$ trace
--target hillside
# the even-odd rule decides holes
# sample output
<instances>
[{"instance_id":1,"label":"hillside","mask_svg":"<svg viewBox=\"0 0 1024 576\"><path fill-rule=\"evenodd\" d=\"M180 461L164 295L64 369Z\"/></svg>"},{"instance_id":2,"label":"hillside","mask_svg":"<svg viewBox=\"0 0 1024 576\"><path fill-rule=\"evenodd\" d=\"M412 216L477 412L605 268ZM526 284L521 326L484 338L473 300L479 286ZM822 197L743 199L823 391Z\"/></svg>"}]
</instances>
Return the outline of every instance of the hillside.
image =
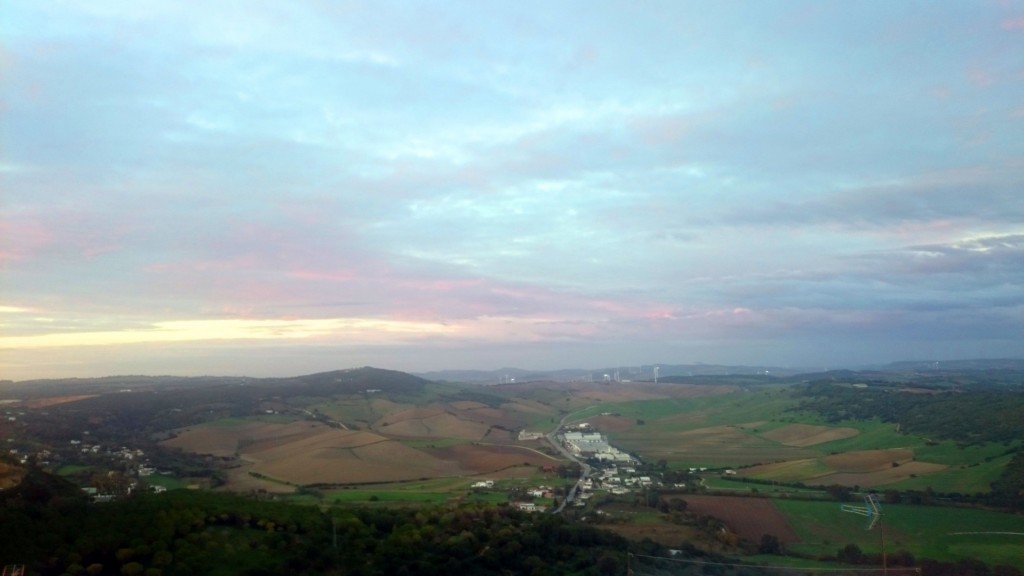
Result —
<instances>
[{"instance_id":1,"label":"hillside","mask_svg":"<svg viewBox=\"0 0 1024 576\"><path fill-rule=\"evenodd\" d=\"M3 414L0 429L14 454L0 475L12 484L31 470L48 470L115 501L148 488L210 488L335 508L354 502L379 507L443 504L452 507L536 502L544 510L574 490L584 462L571 462L540 435L564 425L587 425L633 459L625 467L586 458L593 483L568 515L582 517L598 511L601 525L636 541L648 538L673 546L682 538L702 549L748 554L757 547L739 540L759 530L780 531L782 542L803 553L821 555L832 549L834 538L796 537L807 531L798 513L806 507L758 502L762 523L750 523L734 509L750 507L736 495L815 501L852 499L856 490L876 490L890 502L914 506L956 505L1019 508L1024 426L1017 416L1022 409L1021 373L1003 369L844 371L788 376L758 373L685 375L633 382L527 380L486 385L438 382L391 370L356 368L285 378L166 378L127 377L11 384L0 388ZM965 558L944 533L929 536L928 550L943 561ZM1016 516L978 517L977 522L1016 526ZM988 552L1005 561L1018 555L1001 543ZM258 542L245 530L227 540ZM69 492L55 501L74 508ZM41 494L57 489L57 484L28 492Z\"/></svg>"}]
</instances>

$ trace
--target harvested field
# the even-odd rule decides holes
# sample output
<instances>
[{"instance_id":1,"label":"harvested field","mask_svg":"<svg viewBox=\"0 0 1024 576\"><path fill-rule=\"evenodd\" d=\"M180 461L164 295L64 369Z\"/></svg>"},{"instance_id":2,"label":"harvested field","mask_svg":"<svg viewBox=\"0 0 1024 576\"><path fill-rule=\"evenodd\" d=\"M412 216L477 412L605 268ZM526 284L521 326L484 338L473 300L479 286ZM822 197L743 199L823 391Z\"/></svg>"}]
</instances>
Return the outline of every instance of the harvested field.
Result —
<instances>
[{"instance_id":1,"label":"harvested field","mask_svg":"<svg viewBox=\"0 0 1024 576\"><path fill-rule=\"evenodd\" d=\"M241 451L245 454L270 454L280 451L291 453L319 450L326 447L333 449L351 449L387 441L389 440L379 435L363 431L346 431L328 428L319 425L312 429L281 438L259 440L243 446Z\"/></svg>"},{"instance_id":2,"label":"harvested field","mask_svg":"<svg viewBox=\"0 0 1024 576\"><path fill-rule=\"evenodd\" d=\"M502 409L484 406L482 407L465 410L456 414L459 418L467 420L480 422L492 426L501 426L507 428L519 428L524 424L521 419L514 417L507 411Z\"/></svg>"},{"instance_id":3,"label":"harvested field","mask_svg":"<svg viewBox=\"0 0 1024 576\"><path fill-rule=\"evenodd\" d=\"M837 473L819 478L815 480L839 485L869 487L882 486L906 480L914 476L920 476L941 471L946 469L947 465L913 461L895 467L891 466L867 473Z\"/></svg>"},{"instance_id":4,"label":"harvested field","mask_svg":"<svg viewBox=\"0 0 1024 576\"><path fill-rule=\"evenodd\" d=\"M238 449L238 435L229 430L205 426L186 429L176 432L176 437L160 442L162 446L181 449L185 451L200 454L207 454L220 457L227 457L235 455Z\"/></svg>"},{"instance_id":5,"label":"harvested field","mask_svg":"<svg viewBox=\"0 0 1024 576\"><path fill-rule=\"evenodd\" d=\"M36 409L49 407L57 405L69 403L95 397L98 395L70 395L66 396L51 397L28 400L24 401L22 406L28 408Z\"/></svg>"},{"instance_id":6,"label":"harvested field","mask_svg":"<svg viewBox=\"0 0 1024 576\"><path fill-rule=\"evenodd\" d=\"M712 516L721 520L734 532L740 536L754 542L758 542L763 534L774 534L781 542L789 544L799 542L799 537L795 531L788 523L784 515L778 510L773 501L765 498L751 498L724 496L686 495L684 498L688 504L687 511Z\"/></svg>"},{"instance_id":7,"label":"harvested field","mask_svg":"<svg viewBox=\"0 0 1024 576\"><path fill-rule=\"evenodd\" d=\"M821 460L830 468L837 472L850 473L864 473L882 470L892 467L893 463L902 464L912 462L914 454L912 449L898 448L893 449L856 451L826 456Z\"/></svg>"},{"instance_id":8,"label":"harvested field","mask_svg":"<svg viewBox=\"0 0 1024 576\"><path fill-rule=\"evenodd\" d=\"M397 415L389 415L384 422L375 428L390 435L406 437L435 438L455 438L480 441L487 433L491 426L485 423L462 419L455 415L436 409L421 409L413 411L402 411L402 418Z\"/></svg>"},{"instance_id":9,"label":"harvested field","mask_svg":"<svg viewBox=\"0 0 1024 576\"><path fill-rule=\"evenodd\" d=\"M436 405L404 409L387 415L374 425L375 429L390 435L409 437L440 438L455 438L478 441L483 440L493 426L510 430L521 428L524 424L523 419L515 416L506 410L493 408L478 402L466 401L458 401L444 406Z\"/></svg>"},{"instance_id":10,"label":"harvested field","mask_svg":"<svg viewBox=\"0 0 1024 576\"><path fill-rule=\"evenodd\" d=\"M472 401L456 401L450 403L453 408L460 410L472 410L476 409L491 408L486 404L480 402Z\"/></svg>"},{"instance_id":11,"label":"harvested field","mask_svg":"<svg viewBox=\"0 0 1024 576\"><path fill-rule=\"evenodd\" d=\"M526 475L532 474L536 468L558 462L534 450L513 446L463 444L437 449L417 449L372 432L343 430L308 421L277 423L254 421L220 425L213 423L181 430L175 438L165 441L163 445L198 453L227 457L237 456L242 464L229 472L229 488L234 490L263 489L289 489L281 484L272 485L266 480L252 477L252 473L293 485L392 482L497 472L528 464ZM459 427L467 424L444 412L406 411L415 416L434 414L427 421L445 418ZM492 428L492 436L497 443L513 441L509 432ZM483 424L468 423L478 427Z\"/></svg>"},{"instance_id":12,"label":"harvested field","mask_svg":"<svg viewBox=\"0 0 1024 576\"><path fill-rule=\"evenodd\" d=\"M612 440L614 444L628 451L635 452L648 460L666 459L695 465L736 466L750 465L768 461L779 461L812 457L814 453L801 448L780 445L732 426L714 426L679 432L654 432L641 425L631 430L613 435Z\"/></svg>"},{"instance_id":13,"label":"harvested field","mask_svg":"<svg viewBox=\"0 0 1024 576\"><path fill-rule=\"evenodd\" d=\"M635 427L635 419L631 419L619 416L603 415L587 418L586 422L590 423L593 427L602 432L620 432L630 430Z\"/></svg>"},{"instance_id":14,"label":"harvested field","mask_svg":"<svg viewBox=\"0 0 1024 576\"><path fill-rule=\"evenodd\" d=\"M761 465L743 469L739 471L740 476L768 480L787 482L808 481L834 472L816 458L808 458Z\"/></svg>"},{"instance_id":15,"label":"harvested field","mask_svg":"<svg viewBox=\"0 0 1024 576\"><path fill-rule=\"evenodd\" d=\"M769 480L806 482L811 484L871 487L888 485L908 479L914 476L921 476L945 470L946 465L914 461L912 449L896 449L860 451L831 455L821 458L800 459L751 467L739 471L742 476Z\"/></svg>"},{"instance_id":16,"label":"harvested field","mask_svg":"<svg viewBox=\"0 0 1024 576\"><path fill-rule=\"evenodd\" d=\"M243 463L242 465L225 471L225 484L223 490L240 493L262 490L269 493L290 493L294 491L294 487L290 485L277 482L267 479L263 479L252 476L253 467L251 463Z\"/></svg>"},{"instance_id":17,"label":"harvested field","mask_svg":"<svg viewBox=\"0 0 1024 576\"><path fill-rule=\"evenodd\" d=\"M0 462L0 490L17 486L27 471L24 468Z\"/></svg>"},{"instance_id":18,"label":"harvested field","mask_svg":"<svg viewBox=\"0 0 1024 576\"><path fill-rule=\"evenodd\" d=\"M492 427L487 432L482 440L487 443L492 444L514 444L517 440L517 435L510 431Z\"/></svg>"},{"instance_id":19,"label":"harvested field","mask_svg":"<svg viewBox=\"0 0 1024 576\"><path fill-rule=\"evenodd\" d=\"M456 475L462 473L456 463L442 461L423 452L391 440L349 449L336 448L327 446L289 457L258 463L254 469L271 476L294 478L296 482L304 484L321 483L332 484L405 481L431 477Z\"/></svg>"},{"instance_id":20,"label":"harvested field","mask_svg":"<svg viewBox=\"0 0 1024 576\"><path fill-rule=\"evenodd\" d=\"M323 425L300 421L284 424L254 421L226 426L215 423L187 428L176 432L177 436L161 443L162 445L200 454L208 454L220 457L230 457L249 446L258 445L266 447L290 443L307 436L317 435L327 428Z\"/></svg>"},{"instance_id":21,"label":"harvested field","mask_svg":"<svg viewBox=\"0 0 1024 576\"><path fill-rule=\"evenodd\" d=\"M241 458L253 464L252 471L296 484L339 484L411 480L423 477L443 476L460 473L457 465L439 460L423 452L369 432L345 431L322 427L320 433L302 437L286 443L262 443L244 451Z\"/></svg>"},{"instance_id":22,"label":"harvested field","mask_svg":"<svg viewBox=\"0 0 1024 576\"><path fill-rule=\"evenodd\" d=\"M441 448L424 450L439 459L457 462L462 469L476 473L487 473L525 464L536 467L557 465L559 461L533 450L521 447L465 444Z\"/></svg>"},{"instance_id":23,"label":"harvested field","mask_svg":"<svg viewBox=\"0 0 1024 576\"><path fill-rule=\"evenodd\" d=\"M537 404L531 401L523 400L517 400L506 404L502 406L507 410L535 415L546 415L553 414L553 410L549 407Z\"/></svg>"},{"instance_id":24,"label":"harvested field","mask_svg":"<svg viewBox=\"0 0 1024 576\"><path fill-rule=\"evenodd\" d=\"M804 424L791 424L787 426L763 433L762 436L769 439L789 446L804 447L811 446L823 443L857 436L860 432L854 428L837 428Z\"/></svg>"}]
</instances>

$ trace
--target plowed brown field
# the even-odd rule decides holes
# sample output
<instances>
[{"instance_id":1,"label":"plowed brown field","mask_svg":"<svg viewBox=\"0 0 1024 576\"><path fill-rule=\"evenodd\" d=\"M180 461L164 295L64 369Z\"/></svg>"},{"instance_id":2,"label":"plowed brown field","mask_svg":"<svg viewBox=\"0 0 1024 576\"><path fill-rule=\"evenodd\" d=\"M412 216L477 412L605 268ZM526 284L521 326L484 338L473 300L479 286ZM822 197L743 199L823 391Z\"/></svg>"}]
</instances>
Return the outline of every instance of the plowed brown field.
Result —
<instances>
[{"instance_id":1,"label":"plowed brown field","mask_svg":"<svg viewBox=\"0 0 1024 576\"><path fill-rule=\"evenodd\" d=\"M23 403L24 407L36 409L74 402L94 397L97 395L73 395L69 396L64 396L52 397L28 400Z\"/></svg>"},{"instance_id":2,"label":"plowed brown field","mask_svg":"<svg viewBox=\"0 0 1024 576\"><path fill-rule=\"evenodd\" d=\"M631 419L618 416L606 415L600 415L586 420L597 429L603 432L620 432L632 429L635 425L635 419Z\"/></svg>"},{"instance_id":3,"label":"plowed brown field","mask_svg":"<svg viewBox=\"0 0 1024 576\"><path fill-rule=\"evenodd\" d=\"M869 487L882 486L908 479L914 476L920 476L945 470L947 465L914 461L903 464L898 467L891 466L867 473L838 473L822 477L817 480L847 486L854 486Z\"/></svg>"},{"instance_id":4,"label":"plowed brown field","mask_svg":"<svg viewBox=\"0 0 1024 576\"><path fill-rule=\"evenodd\" d=\"M912 477L938 472L946 469L947 465L923 462L913 460L914 455L912 449L893 449L860 451L831 455L820 458L792 460L747 468L742 471L743 476L784 481L799 481L817 485L835 484L845 486L875 487L895 483Z\"/></svg>"},{"instance_id":5,"label":"plowed brown field","mask_svg":"<svg viewBox=\"0 0 1024 576\"><path fill-rule=\"evenodd\" d=\"M797 534L771 500L763 498L749 498L725 496L688 495L683 498L688 504L688 511L715 517L723 521L730 529L741 537L757 543L764 534L774 534L782 543L793 543L801 541Z\"/></svg>"},{"instance_id":6,"label":"plowed brown field","mask_svg":"<svg viewBox=\"0 0 1024 576\"><path fill-rule=\"evenodd\" d=\"M913 450L903 448L895 448L893 449L856 451L826 456L822 460L828 467L838 472L853 473L866 473L891 468L894 462L900 464L910 462L913 458Z\"/></svg>"},{"instance_id":7,"label":"plowed brown field","mask_svg":"<svg viewBox=\"0 0 1024 576\"><path fill-rule=\"evenodd\" d=\"M764 433L761 436L789 446L804 447L857 436L859 431L853 428L836 428L804 424L792 424Z\"/></svg>"},{"instance_id":8,"label":"plowed brown field","mask_svg":"<svg viewBox=\"0 0 1024 576\"><path fill-rule=\"evenodd\" d=\"M537 467L557 465L558 461L552 458L530 449L513 446L502 446L465 444L442 448L431 449L425 450L439 459L457 462L464 470L480 473L492 472L506 468L526 464Z\"/></svg>"},{"instance_id":9,"label":"plowed brown field","mask_svg":"<svg viewBox=\"0 0 1024 576\"><path fill-rule=\"evenodd\" d=\"M22 478L26 472L24 468L0 462L0 490L16 486L20 483Z\"/></svg>"},{"instance_id":10,"label":"plowed brown field","mask_svg":"<svg viewBox=\"0 0 1024 576\"><path fill-rule=\"evenodd\" d=\"M438 449L418 449L373 432L342 430L307 421L279 423L253 421L227 425L214 423L181 430L175 438L165 441L164 445L198 453L226 457L237 456L241 465L229 474L232 489L242 490L254 486L265 487L265 483L252 478L253 473L296 485L390 482L454 476L488 474L530 465L528 473L532 474L536 467L551 465L557 461L531 449L512 446L464 444ZM430 427L438 434L446 424L450 433L456 427L476 426L476 434L486 435L488 431L479 423L462 421L443 411L411 410L406 413L415 417L406 421ZM489 435L498 443L512 442L509 432L492 428Z\"/></svg>"}]
</instances>

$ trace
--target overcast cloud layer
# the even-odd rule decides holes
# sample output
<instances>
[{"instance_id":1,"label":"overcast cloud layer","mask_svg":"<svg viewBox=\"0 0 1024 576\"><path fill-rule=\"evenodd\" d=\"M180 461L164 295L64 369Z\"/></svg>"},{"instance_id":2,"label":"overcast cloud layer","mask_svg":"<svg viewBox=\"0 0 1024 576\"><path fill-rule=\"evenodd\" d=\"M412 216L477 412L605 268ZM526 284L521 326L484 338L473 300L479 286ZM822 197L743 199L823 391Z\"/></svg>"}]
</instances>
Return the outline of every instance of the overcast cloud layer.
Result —
<instances>
[{"instance_id":1,"label":"overcast cloud layer","mask_svg":"<svg viewBox=\"0 0 1024 576\"><path fill-rule=\"evenodd\" d=\"M414 371L447 368L545 368L700 362L825 367L913 359L1024 356L1024 5L1020 2L601 2L69 1L9 0L0 13L0 235L0 379L117 373L289 375L365 364Z\"/></svg>"}]
</instances>

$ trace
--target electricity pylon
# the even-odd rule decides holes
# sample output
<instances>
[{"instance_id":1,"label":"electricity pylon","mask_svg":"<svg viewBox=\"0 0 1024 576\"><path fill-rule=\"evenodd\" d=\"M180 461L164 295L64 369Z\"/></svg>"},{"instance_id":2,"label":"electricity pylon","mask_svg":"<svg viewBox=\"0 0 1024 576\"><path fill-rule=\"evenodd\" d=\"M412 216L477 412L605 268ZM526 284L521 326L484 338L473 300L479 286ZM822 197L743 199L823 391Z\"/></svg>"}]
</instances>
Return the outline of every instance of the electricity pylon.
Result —
<instances>
[{"instance_id":1,"label":"electricity pylon","mask_svg":"<svg viewBox=\"0 0 1024 576\"><path fill-rule=\"evenodd\" d=\"M869 531L877 526L879 530L879 535L882 554L883 568L883 575L887 575L887 559L884 538L884 533L881 522L882 512L881 507L875 494L866 494L864 497L865 506L841 505L841 511L857 514L868 518L868 523L865 529Z\"/></svg>"}]
</instances>

